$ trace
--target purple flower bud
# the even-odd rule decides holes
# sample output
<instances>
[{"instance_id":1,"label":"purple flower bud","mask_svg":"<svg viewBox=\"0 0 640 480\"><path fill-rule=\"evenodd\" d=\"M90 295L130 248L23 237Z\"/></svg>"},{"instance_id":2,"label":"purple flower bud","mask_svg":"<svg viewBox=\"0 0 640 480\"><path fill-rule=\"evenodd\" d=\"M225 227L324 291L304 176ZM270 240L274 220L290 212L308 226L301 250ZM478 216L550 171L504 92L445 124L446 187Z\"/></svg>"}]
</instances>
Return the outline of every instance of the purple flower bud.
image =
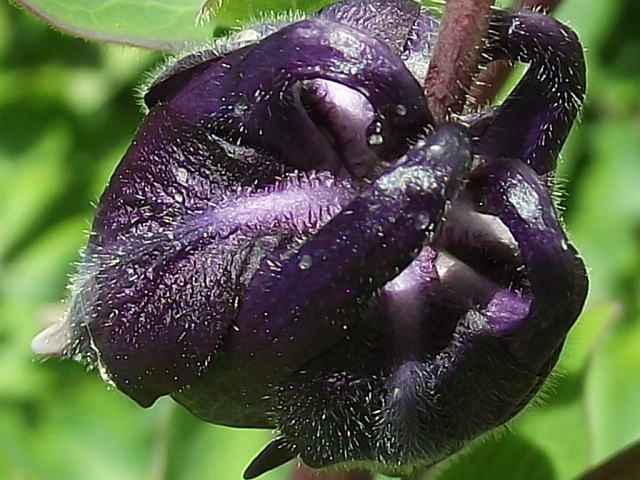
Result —
<instances>
[{"instance_id":1,"label":"purple flower bud","mask_svg":"<svg viewBox=\"0 0 640 480\"><path fill-rule=\"evenodd\" d=\"M349 0L330 5L311 18L293 23L259 25L228 40L226 46L187 56L158 77L144 97L149 111L100 200L86 252L74 284L68 318L36 337L32 346L38 354L61 354L97 366L104 378L145 407L167 394L205 421L233 426L275 428L280 434L251 464L244 476L252 478L297 456L314 469L352 461L392 475L407 473L440 461L483 433L508 421L532 399L554 366L567 333L581 311L588 284L583 263L565 235L549 193L556 159L585 95L582 49L573 31L549 17L525 11L495 11L485 57L530 63L527 73L502 105L454 123L436 125L427 107L422 85L437 32L437 19L417 3L407 0Z\"/></svg>"}]
</instances>

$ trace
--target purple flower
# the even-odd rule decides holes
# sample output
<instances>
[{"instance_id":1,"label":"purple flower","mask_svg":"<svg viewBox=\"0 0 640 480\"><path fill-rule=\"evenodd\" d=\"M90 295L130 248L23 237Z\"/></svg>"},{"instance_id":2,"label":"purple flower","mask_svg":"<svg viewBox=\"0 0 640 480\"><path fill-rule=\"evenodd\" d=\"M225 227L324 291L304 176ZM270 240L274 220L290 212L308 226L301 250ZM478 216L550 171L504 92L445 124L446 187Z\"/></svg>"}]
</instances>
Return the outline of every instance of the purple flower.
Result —
<instances>
[{"instance_id":1,"label":"purple flower","mask_svg":"<svg viewBox=\"0 0 640 480\"><path fill-rule=\"evenodd\" d=\"M100 200L86 252L74 286L68 318L34 339L34 351L43 354L62 354L97 366L104 378L145 407L167 393L202 420L226 425L277 429L280 435L253 461L245 474L248 479L298 456L311 468L363 461L377 470L396 475L439 462L479 435L510 420L533 398L554 366L567 333L582 309L587 287L584 265L563 231L550 195L557 156L583 100L585 75L582 49L573 31L545 15L515 10L495 12L484 57L489 61L507 59L531 64L517 87L502 105L437 126L427 107L420 80L425 78L439 22L426 10L410 0L346 1L329 6L310 18L293 23L264 23L230 38L225 45L182 58L154 81L144 99L150 110Z\"/></svg>"}]
</instances>

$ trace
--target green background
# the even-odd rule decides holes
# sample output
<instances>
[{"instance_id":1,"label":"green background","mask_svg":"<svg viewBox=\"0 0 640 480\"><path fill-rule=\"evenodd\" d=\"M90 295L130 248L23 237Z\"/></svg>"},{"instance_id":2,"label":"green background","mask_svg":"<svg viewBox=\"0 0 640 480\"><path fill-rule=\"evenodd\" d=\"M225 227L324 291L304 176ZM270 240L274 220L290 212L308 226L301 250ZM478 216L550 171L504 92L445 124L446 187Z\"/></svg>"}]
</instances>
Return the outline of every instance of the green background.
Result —
<instances>
[{"instance_id":1,"label":"green background","mask_svg":"<svg viewBox=\"0 0 640 480\"><path fill-rule=\"evenodd\" d=\"M0 479L128 480L193 479L234 480L268 439L270 433L236 430L200 423L167 399L144 411L123 395L106 388L96 374L70 361L35 361L28 347L33 335L63 314L67 286L86 238L96 200L133 135L142 116L134 98L135 88L160 55L124 46L90 43L56 32L34 17L6 3L0 3ZM637 26L640 15L640 3L635 0L566 0L557 15L577 30L585 46L589 73L588 99L585 110L563 153L558 199L570 234L589 266L592 286L586 310L570 337L558 370L540 400L499 435L492 435L452 461L442 476L447 479L515 479L569 480L640 438L640 39ZM232 24L233 15L246 16L268 3L255 0L235 12L233 0L228 0L221 25ZM286 479L286 467L264 476L265 480ZM322 4L298 0L297 7ZM293 2L279 1L278 6L294 6Z\"/></svg>"}]
</instances>

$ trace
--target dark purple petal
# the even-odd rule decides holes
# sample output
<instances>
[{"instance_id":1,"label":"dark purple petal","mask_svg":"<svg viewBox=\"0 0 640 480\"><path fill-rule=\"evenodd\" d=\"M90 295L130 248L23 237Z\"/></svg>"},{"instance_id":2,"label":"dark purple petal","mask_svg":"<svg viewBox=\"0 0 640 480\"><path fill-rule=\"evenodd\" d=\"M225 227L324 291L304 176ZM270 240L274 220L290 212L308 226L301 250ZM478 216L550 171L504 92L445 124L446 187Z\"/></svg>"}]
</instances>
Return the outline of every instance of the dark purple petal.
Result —
<instances>
[{"instance_id":1,"label":"dark purple petal","mask_svg":"<svg viewBox=\"0 0 640 480\"><path fill-rule=\"evenodd\" d=\"M297 456L296 452L291 450L281 437L275 439L266 446L250 463L243 474L243 478L247 480L252 479L283 464L288 462Z\"/></svg>"},{"instance_id":2,"label":"dark purple petal","mask_svg":"<svg viewBox=\"0 0 640 480\"><path fill-rule=\"evenodd\" d=\"M321 10L317 15L322 18L348 25L363 31L391 47L395 53L399 55L417 80L421 83L425 79L430 59L437 35L438 23L437 17L414 1L406 0L349 0L332 4Z\"/></svg>"},{"instance_id":3,"label":"dark purple petal","mask_svg":"<svg viewBox=\"0 0 640 480\"><path fill-rule=\"evenodd\" d=\"M539 174L547 174L554 171L558 154L565 141L584 99L586 78L583 49L575 33L568 27L548 16L528 11L507 10L495 12L490 33L491 42L486 53L491 60L507 59L531 64L524 77L500 108L496 118L479 141L478 153L490 159L517 158L529 165Z\"/></svg>"},{"instance_id":4,"label":"dark purple petal","mask_svg":"<svg viewBox=\"0 0 640 480\"><path fill-rule=\"evenodd\" d=\"M403 52L408 39L423 10L419 3L408 0L349 0L332 4L322 9L317 15L321 18L353 27L366 33L389 46L397 54Z\"/></svg>"},{"instance_id":5,"label":"dark purple petal","mask_svg":"<svg viewBox=\"0 0 640 480\"><path fill-rule=\"evenodd\" d=\"M247 356L252 352L260 352L260 360L275 369L283 361L285 371L297 369L303 362L337 341L343 335L329 320L335 311L373 292L399 274L418 254L427 235L433 232L443 213L446 202L455 195L470 166L470 145L466 132L459 127L447 124L440 127L423 142L419 142L399 163L388 171L349 204L295 253L285 260L273 256L265 261L250 285L245 302L239 312L237 323L242 331L228 342L232 350ZM279 339L276 348L269 346ZM281 361L279 352L286 352ZM264 298L263 292L269 292L268 298ZM296 322L301 318L306 320L302 323ZM265 322L265 312L270 319Z\"/></svg>"},{"instance_id":6,"label":"dark purple petal","mask_svg":"<svg viewBox=\"0 0 640 480\"><path fill-rule=\"evenodd\" d=\"M533 299L529 314L520 320L516 317L503 319L495 318L492 322L495 333L508 341L510 350L516 358L533 371L540 371L564 341L565 336L581 312L587 293L587 278L584 264L567 238L557 218L552 200L544 184L529 167L519 162L499 162L478 173L473 185L478 191L482 209L499 217L511 232L519 247L529 282L529 293ZM496 300L500 302L488 306L489 310L501 313L510 306L501 304L505 300Z\"/></svg>"},{"instance_id":7,"label":"dark purple petal","mask_svg":"<svg viewBox=\"0 0 640 480\"><path fill-rule=\"evenodd\" d=\"M75 288L69 317L78 337L71 353L90 356L105 370L110 380L141 404L148 405L159 396L176 390L204 369L233 318L236 286L225 284L219 270L233 271L223 261L235 248L232 241L221 243L226 234L224 228L214 229L209 237L206 232L213 229L205 215L210 203L223 201L224 193L219 185L232 182L229 174L222 177L211 157L227 162L232 161L221 147L193 129L181 116L167 107L160 107L151 112L139 129L137 139L124 157L101 199L94 224L93 232Z\"/></svg>"},{"instance_id":8,"label":"dark purple petal","mask_svg":"<svg viewBox=\"0 0 640 480\"><path fill-rule=\"evenodd\" d=\"M351 311L358 310L367 297L402 271L416 256L442 216L447 201L455 196L470 165L469 137L462 127L444 124L425 140L413 147L404 159L390 169L361 194L347 204L322 228L296 250L275 250L265 258L253 277L235 321L235 331L224 343L224 361L212 364L203 377L189 389L174 396L199 416L210 421L226 423L238 419L236 400L241 403L246 418L258 419L265 391L343 340L351 328L350 321L359 317Z\"/></svg>"},{"instance_id":9,"label":"dark purple petal","mask_svg":"<svg viewBox=\"0 0 640 480\"><path fill-rule=\"evenodd\" d=\"M400 58L386 45L349 26L318 19L310 19L286 27L255 45L234 52L214 61L206 68L198 67L198 72L167 102L192 122L230 141L258 147L298 168L304 169L321 168L336 171L351 159L340 159L334 152L331 142L321 130L323 120L311 119L306 109L317 102L317 96L306 82L321 79L346 86L370 101L373 117L363 132L354 132L353 137L369 138L369 148L382 159L389 161L406 151L408 139L417 137L432 122L419 85ZM349 109L354 95L346 95L342 103L339 98L334 103L335 108ZM357 122L342 128L361 130L362 126Z\"/></svg>"}]
</instances>

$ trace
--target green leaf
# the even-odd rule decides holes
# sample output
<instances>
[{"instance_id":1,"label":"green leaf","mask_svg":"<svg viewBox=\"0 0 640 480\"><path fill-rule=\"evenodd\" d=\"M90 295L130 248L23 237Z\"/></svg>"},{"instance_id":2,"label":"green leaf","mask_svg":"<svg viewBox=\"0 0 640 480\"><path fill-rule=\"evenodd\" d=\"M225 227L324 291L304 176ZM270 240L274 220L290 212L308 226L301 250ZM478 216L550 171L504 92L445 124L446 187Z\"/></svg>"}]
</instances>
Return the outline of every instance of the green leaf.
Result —
<instances>
[{"instance_id":1,"label":"green leaf","mask_svg":"<svg viewBox=\"0 0 640 480\"><path fill-rule=\"evenodd\" d=\"M485 480L503 479L516 480L527 480L536 479L553 480L557 478L552 464L544 450L526 439L508 433L497 438L482 441L477 447L471 449L469 453L463 453L448 465L444 466L445 470L438 480L457 480L462 479Z\"/></svg>"},{"instance_id":2,"label":"green leaf","mask_svg":"<svg viewBox=\"0 0 640 480\"><path fill-rule=\"evenodd\" d=\"M606 339L602 348L594 358L585 384L591 442L589 455L592 464L609 457L632 442L640 440L640 418L638 414L638 400L640 396L640 377L636 368L640 363L640 322L637 317L625 324Z\"/></svg>"},{"instance_id":3,"label":"green leaf","mask_svg":"<svg viewBox=\"0 0 640 480\"><path fill-rule=\"evenodd\" d=\"M158 50L172 50L184 48L189 42L201 41L210 37L212 32L212 25L198 25L196 21L199 9L202 5L202 0L177 1L173 0L86 0L79 1L67 0L17 0L26 8L58 28L78 36L93 40L111 41Z\"/></svg>"},{"instance_id":4,"label":"green leaf","mask_svg":"<svg viewBox=\"0 0 640 480\"><path fill-rule=\"evenodd\" d=\"M592 156L591 162L583 167L580 172L581 190L575 192L571 200L572 206L569 229L576 244L590 268L591 284L589 297L593 300L599 300L612 294L616 288L622 287L620 275L634 275L639 262L637 226L640 222L640 195L637 188L640 183L640 141L637 125L625 118L603 120L594 125L584 127L585 139Z\"/></svg>"},{"instance_id":5,"label":"green leaf","mask_svg":"<svg viewBox=\"0 0 640 480\"><path fill-rule=\"evenodd\" d=\"M0 148L0 203L3 207L3 227L0 231L0 257L4 256L15 244L47 206L60 192L64 174L63 157L68 150L69 138L69 131L58 125L54 125L39 138L33 137L31 145L10 161L4 157L2 148Z\"/></svg>"},{"instance_id":6,"label":"green leaf","mask_svg":"<svg viewBox=\"0 0 640 480\"><path fill-rule=\"evenodd\" d=\"M86 39L121 43L155 50L170 51L179 51L212 38L217 30L239 26L239 21L268 12L299 8L314 9L328 2L320 0L301 1L291 0L234 1L176 0L18 0L16 1L57 28ZM203 16L211 21L203 22Z\"/></svg>"}]
</instances>

